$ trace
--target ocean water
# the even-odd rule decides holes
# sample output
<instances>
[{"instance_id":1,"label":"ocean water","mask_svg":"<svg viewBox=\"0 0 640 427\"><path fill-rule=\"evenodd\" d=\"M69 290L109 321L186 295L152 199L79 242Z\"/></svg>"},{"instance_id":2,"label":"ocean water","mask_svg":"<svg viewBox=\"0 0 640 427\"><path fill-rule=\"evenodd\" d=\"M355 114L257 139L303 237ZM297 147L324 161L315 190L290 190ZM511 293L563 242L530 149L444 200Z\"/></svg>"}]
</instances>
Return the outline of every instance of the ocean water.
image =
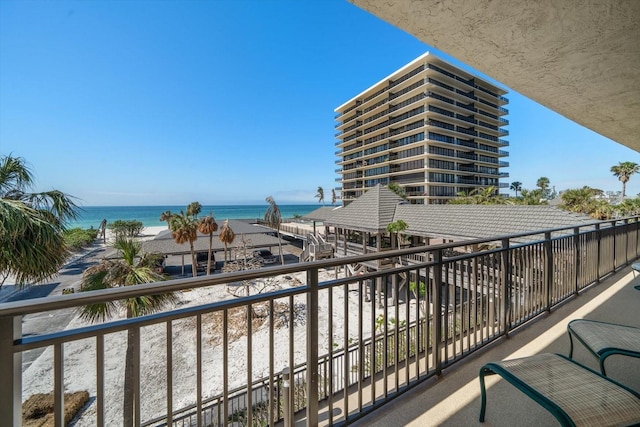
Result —
<instances>
[{"instance_id":1,"label":"ocean water","mask_svg":"<svg viewBox=\"0 0 640 427\"><path fill-rule=\"evenodd\" d=\"M106 219L108 223L118 220L137 220L142 222L144 226L149 227L167 225L159 220L160 215L167 210L178 213L185 210L187 206L88 206L80 208L78 220L68 223L69 228L79 227L84 228L98 228L102 220ZM215 220L220 223L226 219L262 219L267 208L267 204L262 205L219 205L203 206L200 216L204 216L213 213ZM283 219L292 218L296 215L305 215L322 206L321 204L310 204L306 205L278 205Z\"/></svg>"}]
</instances>

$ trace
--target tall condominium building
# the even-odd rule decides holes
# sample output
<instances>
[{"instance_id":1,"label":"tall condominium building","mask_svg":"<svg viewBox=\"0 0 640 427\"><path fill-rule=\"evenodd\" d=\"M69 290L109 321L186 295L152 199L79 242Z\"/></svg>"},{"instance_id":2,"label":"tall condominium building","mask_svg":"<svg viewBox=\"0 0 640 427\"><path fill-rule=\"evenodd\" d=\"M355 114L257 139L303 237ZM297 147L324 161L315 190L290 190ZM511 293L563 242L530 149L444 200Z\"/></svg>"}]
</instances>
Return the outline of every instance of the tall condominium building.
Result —
<instances>
[{"instance_id":1,"label":"tall condominium building","mask_svg":"<svg viewBox=\"0 0 640 427\"><path fill-rule=\"evenodd\" d=\"M347 204L378 183L385 185L395 183L403 189L410 203L444 204L459 193L490 187L501 188L509 186L499 182L509 174L499 171L509 163L500 160L509 154L500 148L510 145L502 138L509 133L502 127L507 126L506 91L439 58L426 53L336 108L336 143L340 178L341 184L340 192L343 203Z\"/></svg>"}]
</instances>

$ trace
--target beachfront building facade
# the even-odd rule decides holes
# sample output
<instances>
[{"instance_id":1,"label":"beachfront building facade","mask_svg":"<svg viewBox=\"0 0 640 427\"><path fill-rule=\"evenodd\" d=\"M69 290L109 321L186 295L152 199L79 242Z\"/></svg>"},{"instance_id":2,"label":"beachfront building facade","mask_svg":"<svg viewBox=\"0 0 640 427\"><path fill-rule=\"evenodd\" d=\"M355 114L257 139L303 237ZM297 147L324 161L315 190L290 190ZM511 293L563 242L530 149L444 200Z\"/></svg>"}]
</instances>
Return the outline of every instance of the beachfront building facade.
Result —
<instances>
[{"instance_id":1,"label":"beachfront building facade","mask_svg":"<svg viewBox=\"0 0 640 427\"><path fill-rule=\"evenodd\" d=\"M508 177L508 173L500 171L509 164L503 160L509 153L501 148L509 145L504 138L509 133L504 127L508 124L506 91L431 54L426 53L336 108L336 150L341 199L346 206L376 184L396 184L403 189L409 202L419 204L443 204L461 192L468 193L487 187L506 188L509 184L499 179Z\"/></svg>"}]
</instances>

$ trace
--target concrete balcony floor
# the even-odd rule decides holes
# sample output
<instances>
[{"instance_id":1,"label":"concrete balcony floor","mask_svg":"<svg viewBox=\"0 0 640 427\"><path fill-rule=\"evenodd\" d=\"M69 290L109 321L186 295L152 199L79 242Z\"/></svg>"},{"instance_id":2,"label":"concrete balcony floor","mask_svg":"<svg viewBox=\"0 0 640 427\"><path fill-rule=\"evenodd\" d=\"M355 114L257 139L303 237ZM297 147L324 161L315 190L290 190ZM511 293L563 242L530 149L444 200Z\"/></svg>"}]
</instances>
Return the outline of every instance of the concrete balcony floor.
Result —
<instances>
[{"instance_id":1,"label":"concrete balcony floor","mask_svg":"<svg viewBox=\"0 0 640 427\"><path fill-rule=\"evenodd\" d=\"M640 285L640 275L636 278L630 267L626 267L581 294L542 316L532 323L513 332L508 339L502 339L445 371L439 379L428 381L405 393L383 407L353 424L357 426L515 426L535 426L558 425L556 419L547 411L514 387L496 375L487 377L487 410L484 424L478 421L480 406L480 390L478 373L483 364L494 361L529 356L534 354L551 352L569 355L568 321L578 318L591 319L640 327L640 290L634 288ZM640 359L615 355L607 358L606 367L608 376L640 393ZM597 360L578 343L574 347L574 360L599 372Z\"/></svg>"}]
</instances>

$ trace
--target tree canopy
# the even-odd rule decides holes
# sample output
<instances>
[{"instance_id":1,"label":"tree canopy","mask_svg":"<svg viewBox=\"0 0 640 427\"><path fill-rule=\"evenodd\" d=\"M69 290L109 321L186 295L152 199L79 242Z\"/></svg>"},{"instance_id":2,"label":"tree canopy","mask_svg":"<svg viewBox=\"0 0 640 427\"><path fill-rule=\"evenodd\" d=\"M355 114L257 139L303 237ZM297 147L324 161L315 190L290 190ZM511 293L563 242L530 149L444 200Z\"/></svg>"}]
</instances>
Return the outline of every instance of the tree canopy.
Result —
<instances>
[{"instance_id":1,"label":"tree canopy","mask_svg":"<svg viewBox=\"0 0 640 427\"><path fill-rule=\"evenodd\" d=\"M271 228L275 228L277 232L280 260L281 258L281 264L284 265L284 259L282 251L280 230L280 226L282 221L280 209L275 201L272 196L269 196L265 199L268 204L267 210L266 210L264 215L264 219Z\"/></svg>"},{"instance_id":2,"label":"tree canopy","mask_svg":"<svg viewBox=\"0 0 640 427\"><path fill-rule=\"evenodd\" d=\"M166 280L165 276L154 269L157 258L154 254L141 253L141 243L130 238L117 238L114 245L121 257L117 259L102 259L99 264L89 268L84 272L81 284L81 291L88 291L108 289L123 286L129 286ZM115 311L124 309L127 318L131 318L154 313L159 311L168 305L174 304L179 300L176 293L163 293L129 298L119 301L90 304L83 307L79 310L80 317L92 323L105 321L114 315ZM140 397L136 398L137 391L133 384L134 368L133 356L135 336L133 329L128 329L127 348L125 358L123 421L123 425L133 425L135 405Z\"/></svg>"},{"instance_id":3,"label":"tree canopy","mask_svg":"<svg viewBox=\"0 0 640 427\"><path fill-rule=\"evenodd\" d=\"M630 180L631 176L639 172L640 172L640 166L636 163L627 161L625 162L621 162L617 165L611 166L611 173L619 179L623 186L622 191L622 201L625 197L626 187L626 183Z\"/></svg>"},{"instance_id":4,"label":"tree canopy","mask_svg":"<svg viewBox=\"0 0 640 427\"><path fill-rule=\"evenodd\" d=\"M316 195L314 196L319 199L318 200L319 203L323 203L324 201L324 191L323 187L319 186L318 186Z\"/></svg>"},{"instance_id":5,"label":"tree canopy","mask_svg":"<svg viewBox=\"0 0 640 427\"><path fill-rule=\"evenodd\" d=\"M510 189L514 191L515 192L515 196L516 198L518 197L518 193L522 190L522 182L516 181L515 181L510 184Z\"/></svg>"},{"instance_id":6,"label":"tree canopy","mask_svg":"<svg viewBox=\"0 0 640 427\"><path fill-rule=\"evenodd\" d=\"M55 275L66 261L68 253L63 234L68 221L77 217L77 207L72 197L58 190L42 192L29 192L35 185L33 176L24 159L10 155L0 157L0 287L10 275L14 277L17 285L29 284L45 280Z\"/></svg>"}]
</instances>

